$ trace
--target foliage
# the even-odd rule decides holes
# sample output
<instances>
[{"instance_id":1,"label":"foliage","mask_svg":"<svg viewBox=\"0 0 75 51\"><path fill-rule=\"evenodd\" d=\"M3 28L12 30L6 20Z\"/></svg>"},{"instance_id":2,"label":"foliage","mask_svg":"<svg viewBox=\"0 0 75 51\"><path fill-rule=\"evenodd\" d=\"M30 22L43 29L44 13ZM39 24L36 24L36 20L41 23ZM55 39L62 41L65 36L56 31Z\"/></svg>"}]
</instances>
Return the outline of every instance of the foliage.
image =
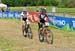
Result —
<instances>
[{"instance_id":1,"label":"foliage","mask_svg":"<svg viewBox=\"0 0 75 51\"><path fill-rule=\"evenodd\" d=\"M2 3L4 3L8 5L9 6L50 6L63 7L67 7L71 8L75 7L75 0L2 0Z\"/></svg>"}]
</instances>

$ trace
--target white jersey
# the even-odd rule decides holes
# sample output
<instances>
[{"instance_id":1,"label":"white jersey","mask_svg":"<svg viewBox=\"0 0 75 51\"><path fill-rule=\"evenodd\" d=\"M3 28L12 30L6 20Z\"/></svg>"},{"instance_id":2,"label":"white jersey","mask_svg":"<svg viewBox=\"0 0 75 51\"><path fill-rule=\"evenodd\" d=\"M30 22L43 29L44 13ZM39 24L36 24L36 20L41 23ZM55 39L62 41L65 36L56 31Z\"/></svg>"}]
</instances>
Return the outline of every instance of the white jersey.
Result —
<instances>
[{"instance_id":1,"label":"white jersey","mask_svg":"<svg viewBox=\"0 0 75 51\"><path fill-rule=\"evenodd\" d=\"M28 11L27 14L24 14L22 11L21 16L25 17L23 18L27 18L28 14L29 15Z\"/></svg>"}]
</instances>

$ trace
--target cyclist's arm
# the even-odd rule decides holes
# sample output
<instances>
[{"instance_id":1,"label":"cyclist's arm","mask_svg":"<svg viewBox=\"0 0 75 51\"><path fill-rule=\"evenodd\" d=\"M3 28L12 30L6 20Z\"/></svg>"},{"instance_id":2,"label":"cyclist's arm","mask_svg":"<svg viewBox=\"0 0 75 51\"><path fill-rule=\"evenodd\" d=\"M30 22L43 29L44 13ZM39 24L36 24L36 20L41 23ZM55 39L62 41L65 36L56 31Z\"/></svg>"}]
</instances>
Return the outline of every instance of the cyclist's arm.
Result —
<instances>
[{"instance_id":1,"label":"cyclist's arm","mask_svg":"<svg viewBox=\"0 0 75 51\"><path fill-rule=\"evenodd\" d=\"M26 16L27 14L27 19L29 17L29 13L27 12Z\"/></svg>"},{"instance_id":2,"label":"cyclist's arm","mask_svg":"<svg viewBox=\"0 0 75 51\"><path fill-rule=\"evenodd\" d=\"M22 23L23 15L23 11L21 14L21 21Z\"/></svg>"},{"instance_id":3,"label":"cyclist's arm","mask_svg":"<svg viewBox=\"0 0 75 51\"><path fill-rule=\"evenodd\" d=\"M21 21L22 23L23 16L21 14Z\"/></svg>"},{"instance_id":4,"label":"cyclist's arm","mask_svg":"<svg viewBox=\"0 0 75 51\"><path fill-rule=\"evenodd\" d=\"M48 18L49 19L47 15L46 16L44 20L47 22L48 22Z\"/></svg>"},{"instance_id":5,"label":"cyclist's arm","mask_svg":"<svg viewBox=\"0 0 75 51\"><path fill-rule=\"evenodd\" d=\"M32 19L32 17L29 13L28 11L27 15L27 19L30 21L32 21L31 17Z\"/></svg>"}]
</instances>

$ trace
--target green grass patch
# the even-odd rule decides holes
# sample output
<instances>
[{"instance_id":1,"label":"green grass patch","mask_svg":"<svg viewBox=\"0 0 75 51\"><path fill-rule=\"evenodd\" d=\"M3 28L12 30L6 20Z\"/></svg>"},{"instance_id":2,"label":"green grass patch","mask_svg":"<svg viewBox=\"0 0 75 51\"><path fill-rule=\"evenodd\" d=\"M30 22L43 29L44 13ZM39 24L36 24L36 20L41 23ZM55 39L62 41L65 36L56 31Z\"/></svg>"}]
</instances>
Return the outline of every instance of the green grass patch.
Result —
<instances>
[{"instance_id":1,"label":"green grass patch","mask_svg":"<svg viewBox=\"0 0 75 51\"><path fill-rule=\"evenodd\" d=\"M56 6L56 12L68 12L75 13L75 8L57 8ZM24 7L10 7L10 10L13 11L22 11ZM34 7L26 7L28 11L36 11L36 6ZM48 7L46 7L48 12L52 12L52 7L46 6Z\"/></svg>"}]
</instances>

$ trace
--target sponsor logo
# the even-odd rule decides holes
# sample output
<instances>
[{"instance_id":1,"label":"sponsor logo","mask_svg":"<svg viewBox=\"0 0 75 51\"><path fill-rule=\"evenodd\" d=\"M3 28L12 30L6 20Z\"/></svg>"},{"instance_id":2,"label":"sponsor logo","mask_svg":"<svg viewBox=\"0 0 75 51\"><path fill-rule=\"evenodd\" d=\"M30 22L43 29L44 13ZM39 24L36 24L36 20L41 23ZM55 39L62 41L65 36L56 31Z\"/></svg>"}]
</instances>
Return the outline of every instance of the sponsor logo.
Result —
<instances>
[{"instance_id":1,"label":"sponsor logo","mask_svg":"<svg viewBox=\"0 0 75 51\"><path fill-rule=\"evenodd\" d=\"M72 24L73 22L73 28L75 28L75 21L73 19Z\"/></svg>"},{"instance_id":2,"label":"sponsor logo","mask_svg":"<svg viewBox=\"0 0 75 51\"><path fill-rule=\"evenodd\" d=\"M65 20L57 20L55 17L53 18L50 17L49 19L54 25L63 26L66 24Z\"/></svg>"}]
</instances>

